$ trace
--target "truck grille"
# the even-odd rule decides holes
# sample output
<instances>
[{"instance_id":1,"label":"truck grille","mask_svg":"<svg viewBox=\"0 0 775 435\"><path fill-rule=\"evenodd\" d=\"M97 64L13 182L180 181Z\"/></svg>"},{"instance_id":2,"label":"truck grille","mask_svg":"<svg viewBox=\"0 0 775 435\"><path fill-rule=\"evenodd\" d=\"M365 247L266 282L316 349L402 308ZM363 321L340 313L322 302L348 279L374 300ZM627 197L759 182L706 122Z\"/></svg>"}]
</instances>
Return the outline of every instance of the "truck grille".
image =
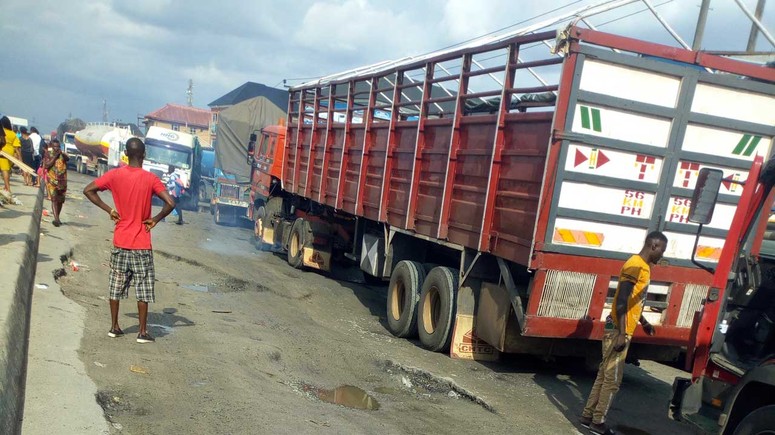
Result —
<instances>
[{"instance_id":1,"label":"truck grille","mask_svg":"<svg viewBox=\"0 0 775 435\"><path fill-rule=\"evenodd\" d=\"M240 190L238 185L228 185L222 184L220 188L220 196L224 198L229 198L239 200L241 199Z\"/></svg>"},{"instance_id":2,"label":"truck grille","mask_svg":"<svg viewBox=\"0 0 775 435\"><path fill-rule=\"evenodd\" d=\"M681 327L691 327L694 319L694 313L701 309L702 303L708 292L710 286L695 284L687 284L683 296L680 310L676 326Z\"/></svg>"},{"instance_id":3,"label":"truck grille","mask_svg":"<svg viewBox=\"0 0 775 435\"><path fill-rule=\"evenodd\" d=\"M151 169L150 172L159 178L162 179L164 175L164 172L161 170L155 169Z\"/></svg>"},{"instance_id":4,"label":"truck grille","mask_svg":"<svg viewBox=\"0 0 775 435\"><path fill-rule=\"evenodd\" d=\"M571 319L584 319L587 315L597 275L554 270L548 270L537 314L538 316Z\"/></svg>"}]
</instances>

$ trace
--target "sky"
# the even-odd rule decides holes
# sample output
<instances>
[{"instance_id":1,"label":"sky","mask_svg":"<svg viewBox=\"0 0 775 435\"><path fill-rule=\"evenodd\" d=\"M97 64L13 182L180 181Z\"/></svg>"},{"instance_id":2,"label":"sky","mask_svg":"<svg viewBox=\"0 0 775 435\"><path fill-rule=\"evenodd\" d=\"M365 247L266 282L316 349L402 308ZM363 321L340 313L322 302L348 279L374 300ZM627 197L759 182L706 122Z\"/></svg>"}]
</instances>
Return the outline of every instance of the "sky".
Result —
<instances>
[{"instance_id":1,"label":"sky","mask_svg":"<svg viewBox=\"0 0 775 435\"><path fill-rule=\"evenodd\" d=\"M90 122L103 120L103 100L107 105L109 121L133 122L168 103L186 104L189 79L193 81L193 105L201 108L249 80L278 88L381 61L419 55L457 44L491 32L513 30L604 1L600 0L254 0L221 0L217 2L198 0L2 0L0 7L0 37L4 56L0 69L0 113L24 118L46 133L71 116ZM702 48L713 50L744 50L748 40L750 23L734 0L712 0ZM678 45L653 16L641 1L588 19L600 30L672 45ZM648 0L687 43L692 44L701 0ZM770 33L775 35L775 0L768 0L761 20ZM755 48L761 52L775 49L761 34ZM738 0L753 13L758 0Z\"/></svg>"}]
</instances>

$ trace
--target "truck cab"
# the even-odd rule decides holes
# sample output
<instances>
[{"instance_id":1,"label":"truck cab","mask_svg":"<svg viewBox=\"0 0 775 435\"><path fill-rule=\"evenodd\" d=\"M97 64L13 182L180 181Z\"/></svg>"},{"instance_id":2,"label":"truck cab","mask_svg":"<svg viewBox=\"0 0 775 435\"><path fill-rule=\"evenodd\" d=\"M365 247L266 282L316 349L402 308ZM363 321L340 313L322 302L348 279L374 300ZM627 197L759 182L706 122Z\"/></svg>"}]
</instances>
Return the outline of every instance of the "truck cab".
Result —
<instances>
[{"instance_id":1,"label":"truck cab","mask_svg":"<svg viewBox=\"0 0 775 435\"><path fill-rule=\"evenodd\" d=\"M77 159L76 157L82 155L78 149L75 144L75 133L71 132L65 132L62 137L62 141L61 145L65 153L70 157L67 164L71 169L76 169Z\"/></svg>"},{"instance_id":2,"label":"truck cab","mask_svg":"<svg viewBox=\"0 0 775 435\"><path fill-rule=\"evenodd\" d=\"M198 206L201 177L201 168L202 150L197 136L159 127L153 126L148 129L145 140L146 155L143 164L143 168L156 175L162 180L166 181L169 166L173 166L175 172L179 174L183 183L186 192L181 200L181 205L185 208L191 210L197 210Z\"/></svg>"},{"instance_id":3,"label":"truck cab","mask_svg":"<svg viewBox=\"0 0 775 435\"><path fill-rule=\"evenodd\" d=\"M775 433L775 260L762 254L763 243L766 250L775 250L763 237L773 201L773 186L775 182L775 160L770 160L765 166L759 156L754 162L742 196L716 269L705 266L706 270L714 273L714 281L700 312L696 314L688 360L692 368L692 379L676 379L673 386L673 397L670 404L672 418L689 421L712 433L733 434ZM724 179L720 171L702 169L694 192L689 220L700 224L698 238L704 224L711 221L720 185L731 180Z\"/></svg>"}]
</instances>

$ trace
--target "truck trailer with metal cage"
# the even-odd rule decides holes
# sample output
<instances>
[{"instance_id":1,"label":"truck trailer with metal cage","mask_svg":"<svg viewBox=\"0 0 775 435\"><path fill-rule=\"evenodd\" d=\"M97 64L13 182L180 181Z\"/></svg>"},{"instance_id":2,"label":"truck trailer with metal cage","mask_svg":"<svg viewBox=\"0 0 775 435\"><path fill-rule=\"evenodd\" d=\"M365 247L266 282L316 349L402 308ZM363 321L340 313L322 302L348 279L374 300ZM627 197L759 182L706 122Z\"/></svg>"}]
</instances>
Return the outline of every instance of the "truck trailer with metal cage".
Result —
<instances>
[{"instance_id":1,"label":"truck trailer with metal cage","mask_svg":"<svg viewBox=\"0 0 775 435\"><path fill-rule=\"evenodd\" d=\"M287 124L265 129L248 148L258 245L286 249L291 266L328 270L339 258L358 262L368 280L390 280L386 307L388 327L396 337L418 337L424 347L465 358L490 358L502 352L599 357L599 345L621 264L640 250L648 231L661 230L670 239L663 263L653 267L644 316L658 329L655 337L636 330L630 353L637 358L673 360L689 341L691 324L709 289L712 276L692 263L696 226L686 219L698 170L707 167L721 169L727 179L744 180L755 156L769 157L775 130L775 70L753 64L571 26L560 32L525 33L417 58L368 66L291 88ZM735 183L724 183L713 220L703 230L695 260L711 265L717 262L742 189Z\"/></svg>"}]
</instances>

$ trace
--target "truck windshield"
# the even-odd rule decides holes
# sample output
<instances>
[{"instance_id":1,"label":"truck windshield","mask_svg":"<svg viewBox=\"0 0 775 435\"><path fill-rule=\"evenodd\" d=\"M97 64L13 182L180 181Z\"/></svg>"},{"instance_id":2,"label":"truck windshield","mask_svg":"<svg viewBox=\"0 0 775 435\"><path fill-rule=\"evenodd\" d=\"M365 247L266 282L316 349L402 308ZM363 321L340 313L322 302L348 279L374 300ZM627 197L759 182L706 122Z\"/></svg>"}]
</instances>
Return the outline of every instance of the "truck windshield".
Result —
<instances>
[{"instance_id":1,"label":"truck windshield","mask_svg":"<svg viewBox=\"0 0 775 435\"><path fill-rule=\"evenodd\" d=\"M170 165L183 169L190 169L191 165L191 152L172 149L160 146L146 144L146 153L145 160L154 163Z\"/></svg>"}]
</instances>

